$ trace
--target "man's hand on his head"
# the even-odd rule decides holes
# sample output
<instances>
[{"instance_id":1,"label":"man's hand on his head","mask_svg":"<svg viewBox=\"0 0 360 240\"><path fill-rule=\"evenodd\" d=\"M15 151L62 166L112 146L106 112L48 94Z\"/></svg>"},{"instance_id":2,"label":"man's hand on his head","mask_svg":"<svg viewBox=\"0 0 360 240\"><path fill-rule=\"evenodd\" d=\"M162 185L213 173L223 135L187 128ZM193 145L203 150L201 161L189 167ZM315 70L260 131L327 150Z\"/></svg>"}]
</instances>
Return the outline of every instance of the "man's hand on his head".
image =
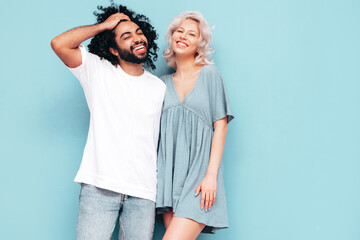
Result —
<instances>
[{"instance_id":1,"label":"man's hand on his head","mask_svg":"<svg viewBox=\"0 0 360 240\"><path fill-rule=\"evenodd\" d=\"M107 18L102 24L104 25L107 30L111 30L115 28L120 21L125 20L130 21L130 18L126 15L122 13L115 13Z\"/></svg>"}]
</instances>

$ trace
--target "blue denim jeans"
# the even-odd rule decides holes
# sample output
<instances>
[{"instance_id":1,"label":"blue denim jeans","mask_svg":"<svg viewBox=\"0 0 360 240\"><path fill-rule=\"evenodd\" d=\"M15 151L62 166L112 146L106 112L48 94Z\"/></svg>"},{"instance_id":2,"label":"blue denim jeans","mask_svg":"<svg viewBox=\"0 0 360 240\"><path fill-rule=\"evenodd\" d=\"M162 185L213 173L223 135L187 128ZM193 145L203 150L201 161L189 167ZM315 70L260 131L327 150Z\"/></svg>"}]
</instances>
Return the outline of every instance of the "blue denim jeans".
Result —
<instances>
[{"instance_id":1,"label":"blue denim jeans","mask_svg":"<svg viewBox=\"0 0 360 240\"><path fill-rule=\"evenodd\" d=\"M153 235L155 212L155 203L150 200L143 199L122 194L99 188L92 185L82 184L81 189L79 205L79 212L77 230L77 240L110 240L118 219L119 223L119 240L151 240Z\"/></svg>"}]
</instances>

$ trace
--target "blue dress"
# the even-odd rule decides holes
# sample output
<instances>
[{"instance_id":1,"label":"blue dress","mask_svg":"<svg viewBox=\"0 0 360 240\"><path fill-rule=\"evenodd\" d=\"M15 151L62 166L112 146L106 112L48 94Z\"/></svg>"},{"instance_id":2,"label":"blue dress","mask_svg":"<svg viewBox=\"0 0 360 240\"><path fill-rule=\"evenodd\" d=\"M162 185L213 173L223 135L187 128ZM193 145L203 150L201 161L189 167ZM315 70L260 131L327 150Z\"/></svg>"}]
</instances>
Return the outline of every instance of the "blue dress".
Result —
<instances>
[{"instance_id":1,"label":"blue dress","mask_svg":"<svg viewBox=\"0 0 360 240\"><path fill-rule=\"evenodd\" d=\"M193 88L185 97L181 102L173 81L172 74L166 75L161 77L167 87L166 94L162 110L159 145L158 152L158 181L156 207L157 214L162 214L173 210L174 216L192 219L198 222L207 225L202 232L209 233L214 233L216 229L228 228L228 222L223 175L223 164L221 163L218 171L217 180L217 188L216 201L212 206L210 211L206 212L200 209L200 193L198 197L195 197L195 190L206 175L209 161L212 139L214 130L213 123L218 120L227 117L228 123L234 118L230 106L226 87L219 71L214 65L205 65L201 69L197 80Z\"/></svg>"}]
</instances>

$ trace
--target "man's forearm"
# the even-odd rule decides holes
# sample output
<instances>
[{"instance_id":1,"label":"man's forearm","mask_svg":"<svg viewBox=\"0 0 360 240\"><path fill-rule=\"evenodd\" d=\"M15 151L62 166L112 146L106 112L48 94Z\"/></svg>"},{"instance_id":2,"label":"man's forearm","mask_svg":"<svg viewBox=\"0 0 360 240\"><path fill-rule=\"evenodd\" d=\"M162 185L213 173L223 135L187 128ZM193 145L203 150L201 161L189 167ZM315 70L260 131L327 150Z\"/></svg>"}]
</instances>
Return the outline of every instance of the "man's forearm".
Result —
<instances>
[{"instance_id":1,"label":"man's forearm","mask_svg":"<svg viewBox=\"0 0 360 240\"><path fill-rule=\"evenodd\" d=\"M96 25L91 25L78 27L65 32L61 34L56 37L51 41L51 45L55 52L56 52L57 49L63 48L70 49L74 49L78 47L81 43L90 38L100 33L105 30L107 30L106 25L102 24L94 24Z\"/></svg>"},{"instance_id":2,"label":"man's forearm","mask_svg":"<svg viewBox=\"0 0 360 240\"><path fill-rule=\"evenodd\" d=\"M54 51L61 60L69 67L73 68L77 67L82 64L82 59L81 54L78 47L82 42L100 33L103 31L108 29L108 24L102 23L98 24L85 26L75 28L61 34L54 38L51 42L51 46Z\"/></svg>"}]
</instances>

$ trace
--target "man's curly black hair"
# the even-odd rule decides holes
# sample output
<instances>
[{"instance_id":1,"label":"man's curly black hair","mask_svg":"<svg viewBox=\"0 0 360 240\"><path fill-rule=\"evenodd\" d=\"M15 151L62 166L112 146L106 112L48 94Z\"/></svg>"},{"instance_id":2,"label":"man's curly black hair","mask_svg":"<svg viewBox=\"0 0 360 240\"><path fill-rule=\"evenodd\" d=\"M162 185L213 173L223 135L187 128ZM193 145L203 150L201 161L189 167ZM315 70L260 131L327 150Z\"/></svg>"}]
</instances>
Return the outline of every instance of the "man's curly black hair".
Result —
<instances>
[{"instance_id":1,"label":"man's curly black hair","mask_svg":"<svg viewBox=\"0 0 360 240\"><path fill-rule=\"evenodd\" d=\"M137 14L133 11L122 5L117 5L111 0L111 6L107 7L99 6L96 8L100 11L93 14L97 17L97 23L101 23L105 21L111 15L119 12L129 16L130 20L138 25L141 29L147 39L148 43L147 49L148 53L147 58L144 63L144 68L151 68L153 71L156 67L153 61L156 61L158 57L157 52L159 48L155 42L158 36L153 26L149 23L149 19L145 16L140 14ZM88 46L89 52L97 55L101 58L105 58L109 61L115 66L119 64L118 58L109 51L110 46L112 48L117 49L117 44L115 40L115 32L110 30L106 30L94 36Z\"/></svg>"}]
</instances>

